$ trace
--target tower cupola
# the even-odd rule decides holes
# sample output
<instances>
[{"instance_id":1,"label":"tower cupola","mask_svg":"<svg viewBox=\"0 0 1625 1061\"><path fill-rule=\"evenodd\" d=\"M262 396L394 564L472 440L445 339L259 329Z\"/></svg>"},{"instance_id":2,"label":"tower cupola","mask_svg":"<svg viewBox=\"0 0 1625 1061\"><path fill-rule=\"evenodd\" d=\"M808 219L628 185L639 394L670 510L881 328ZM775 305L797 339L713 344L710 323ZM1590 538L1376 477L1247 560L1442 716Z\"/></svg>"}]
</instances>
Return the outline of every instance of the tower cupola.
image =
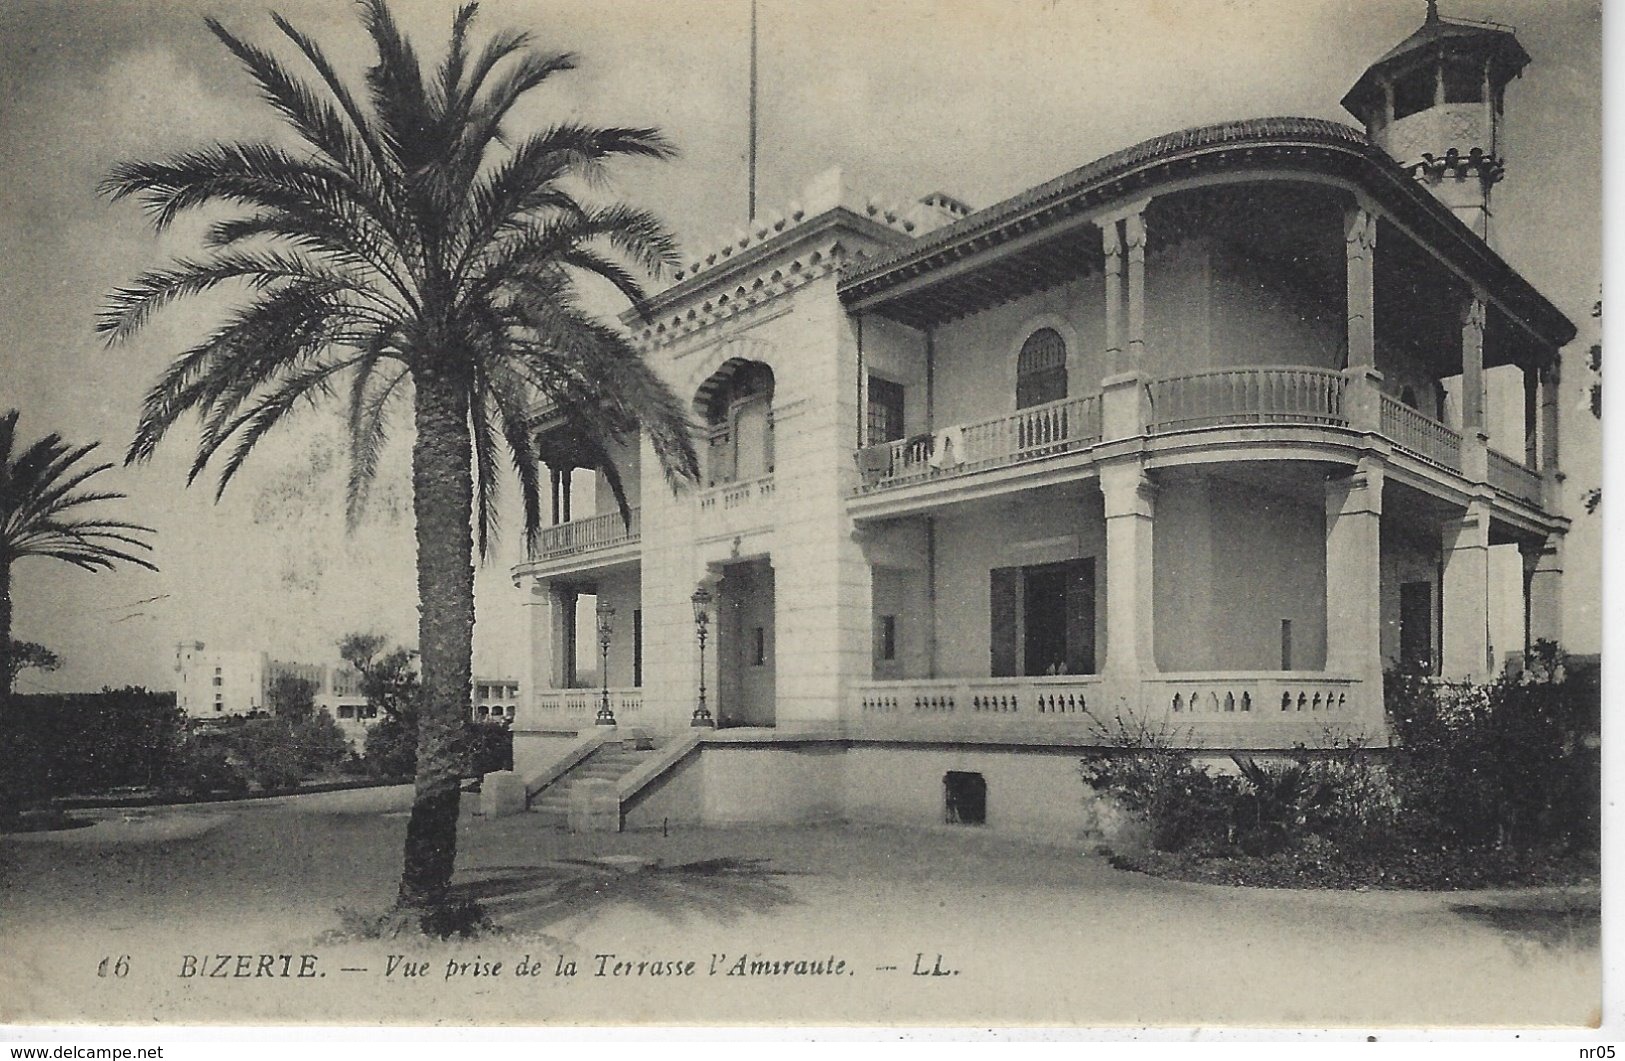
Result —
<instances>
[{"instance_id":1,"label":"tower cupola","mask_svg":"<svg viewBox=\"0 0 1625 1061\"><path fill-rule=\"evenodd\" d=\"M1511 29L1497 24L1440 17L1436 0L1429 0L1424 25L1372 64L1342 99L1342 105L1365 125L1368 135L1487 242L1492 238L1491 188L1504 175L1503 134L1505 88L1531 60Z\"/></svg>"}]
</instances>

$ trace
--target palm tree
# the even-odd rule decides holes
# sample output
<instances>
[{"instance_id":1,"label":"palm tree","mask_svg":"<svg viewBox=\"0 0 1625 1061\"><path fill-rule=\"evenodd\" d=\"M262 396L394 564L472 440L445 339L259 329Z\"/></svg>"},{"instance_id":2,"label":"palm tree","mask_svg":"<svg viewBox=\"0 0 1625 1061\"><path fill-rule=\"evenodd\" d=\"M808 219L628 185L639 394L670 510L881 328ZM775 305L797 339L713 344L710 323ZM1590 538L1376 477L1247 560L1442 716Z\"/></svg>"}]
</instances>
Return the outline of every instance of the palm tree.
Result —
<instances>
[{"instance_id":1,"label":"palm tree","mask_svg":"<svg viewBox=\"0 0 1625 1061\"><path fill-rule=\"evenodd\" d=\"M155 570L156 566L139 554L151 547L140 535L153 533L150 528L115 519L94 518L81 514L82 507L125 498L121 493L86 488L91 479L114 466L110 464L81 464L97 447L97 443L73 447L54 432L24 446L17 436L18 409L0 415L0 677L0 703L8 702L19 661L13 660L14 650L27 644L12 642L11 565L29 555L60 560L90 571L114 569L120 561Z\"/></svg>"},{"instance_id":2,"label":"palm tree","mask_svg":"<svg viewBox=\"0 0 1625 1061\"><path fill-rule=\"evenodd\" d=\"M623 335L586 311L576 286L583 276L603 278L636 307L645 295L633 269L656 274L675 262L675 242L657 218L625 205L593 205L581 196L617 157L668 159L674 150L654 128L595 128L567 121L524 135L507 127L514 104L575 63L573 55L542 53L525 32L502 32L471 48L475 4L456 12L443 61L426 67L382 0L361 0L361 16L377 55L358 90L344 83L317 42L277 15L272 19L314 74L303 78L276 56L207 21L301 143L219 143L162 161L121 163L102 184L113 200L137 195L159 232L188 210L226 208L204 237L208 253L145 273L111 294L98 323L110 344L132 336L164 305L226 284L246 298L215 330L176 358L149 393L128 460L143 461L180 417L195 411L202 429L189 483L220 456L217 497L261 439L302 405L329 399L343 386L351 444L348 509L353 523L374 473L392 405L410 399L414 428L412 464L423 685L416 788L398 902L401 915L433 911L444 903L455 860L461 724L470 688L474 549L489 554L503 449L519 483L527 544L540 532L538 461L529 415L539 401L550 403L607 476L625 517L626 498L606 450L643 430L673 485L699 476L688 415Z\"/></svg>"}]
</instances>

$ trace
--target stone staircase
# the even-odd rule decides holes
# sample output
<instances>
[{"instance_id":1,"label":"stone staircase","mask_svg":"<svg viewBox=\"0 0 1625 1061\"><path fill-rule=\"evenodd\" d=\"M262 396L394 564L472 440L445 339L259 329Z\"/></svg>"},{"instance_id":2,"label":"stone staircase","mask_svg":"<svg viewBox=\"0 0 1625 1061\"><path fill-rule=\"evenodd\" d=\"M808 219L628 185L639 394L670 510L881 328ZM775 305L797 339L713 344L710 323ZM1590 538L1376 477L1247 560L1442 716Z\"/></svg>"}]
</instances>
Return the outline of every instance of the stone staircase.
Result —
<instances>
[{"instance_id":1,"label":"stone staircase","mask_svg":"<svg viewBox=\"0 0 1625 1061\"><path fill-rule=\"evenodd\" d=\"M578 780L607 780L616 783L657 755L659 751L654 747L637 748L629 741L605 743L531 798L529 810L540 817L542 825L559 829L567 828L571 786Z\"/></svg>"}]
</instances>

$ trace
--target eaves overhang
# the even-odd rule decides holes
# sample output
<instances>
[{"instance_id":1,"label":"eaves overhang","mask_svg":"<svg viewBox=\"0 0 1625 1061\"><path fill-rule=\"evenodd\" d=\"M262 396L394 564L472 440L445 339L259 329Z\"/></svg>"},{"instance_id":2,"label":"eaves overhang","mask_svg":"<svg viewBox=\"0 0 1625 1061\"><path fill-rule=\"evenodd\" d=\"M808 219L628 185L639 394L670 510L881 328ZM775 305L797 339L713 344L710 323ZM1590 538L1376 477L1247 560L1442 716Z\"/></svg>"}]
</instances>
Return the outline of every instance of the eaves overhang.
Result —
<instances>
[{"instance_id":1,"label":"eaves overhang","mask_svg":"<svg viewBox=\"0 0 1625 1061\"><path fill-rule=\"evenodd\" d=\"M1159 186L1209 173L1276 168L1315 173L1352 184L1427 243L1554 348L1568 344L1577 333L1573 323L1445 206L1399 167L1398 163L1359 131L1341 123L1319 119L1279 117L1221 123L1165 134L1103 157L917 239L892 252L851 262L843 269L838 290L849 310L882 309L889 292L938 270L1036 232L1061 225L1123 200L1154 195Z\"/></svg>"}]
</instances>

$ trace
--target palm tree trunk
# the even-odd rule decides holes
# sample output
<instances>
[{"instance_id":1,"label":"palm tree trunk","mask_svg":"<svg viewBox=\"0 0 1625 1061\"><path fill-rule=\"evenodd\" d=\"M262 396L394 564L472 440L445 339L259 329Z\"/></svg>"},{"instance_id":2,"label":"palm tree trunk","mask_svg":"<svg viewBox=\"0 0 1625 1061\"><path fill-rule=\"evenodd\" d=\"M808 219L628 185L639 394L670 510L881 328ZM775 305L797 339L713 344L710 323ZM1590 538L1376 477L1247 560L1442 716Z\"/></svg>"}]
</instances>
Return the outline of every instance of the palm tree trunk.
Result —
<instances>
[{"instance_id":1,"label":"palm tree trunk","mask_svg":"<svg viewBox=\"0 0 1625 1061\"><path fill-rule=\"evenodd\" d=\"M428 912L444 905L455 864L460 781L466 770L462 725L468 709L474 613L471 450L468 433L466 392L458 380L428 367L415 373L414 503L420 619L419 630L422 676L415 797L407 830L398 905L403 911Z\"/></svg>"}]
</instances>

